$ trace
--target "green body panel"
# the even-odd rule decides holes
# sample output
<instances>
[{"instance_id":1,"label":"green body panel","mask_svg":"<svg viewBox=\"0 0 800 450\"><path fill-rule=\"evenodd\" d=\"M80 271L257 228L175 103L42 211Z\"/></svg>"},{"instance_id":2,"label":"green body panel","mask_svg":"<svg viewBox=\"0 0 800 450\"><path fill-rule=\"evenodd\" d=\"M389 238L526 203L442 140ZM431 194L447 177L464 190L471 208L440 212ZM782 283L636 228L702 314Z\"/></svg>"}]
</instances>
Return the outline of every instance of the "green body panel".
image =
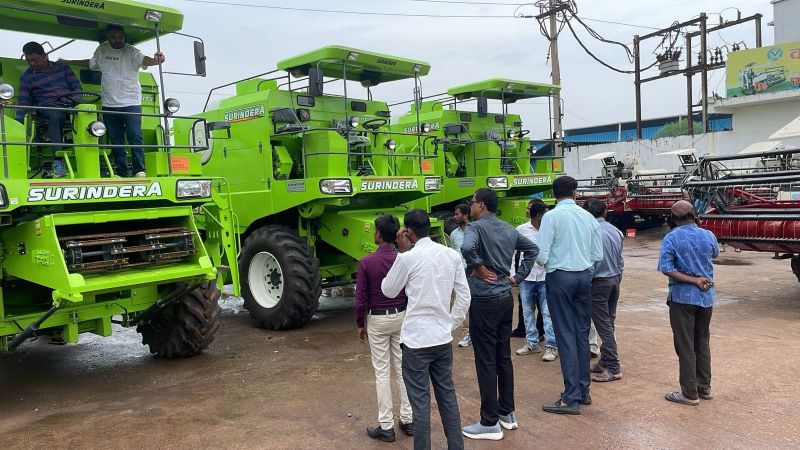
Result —
<instances>
[{"instance_id":1,"label":"green body panel","mask_svg":"<svg viewBox=\"0 0 800 450\"><path fill-rule=\"evenodd\" d=\"M123 325L176 289L176 282L194 284L218 278L221 266L234 282L234 290L238 293L236 217L230 212L230 187L223 178L202 177L200 154L175 154L164 141L163 116L142 117L144 145L159 148L145 148L146 178L119 178L101 174L110 170L106 137L97 138L87 130L90 123L104 120L98 112L99 105L85 104L67 110L70 126L65 133L67 144L54 154L52 147L32 145L35 126L28 113L22 123L15 121L14 99L0 103L0 244L0 269L0 350L5 349L9 340L55 305L59 309L38 328L42 332L59 335L69 342L76 342L80 333L90 332L105 336L111 333L111 316L123 315ZM147 9L161 10L160 33L180 30L182 16L175 10L129 1L91 1L69 2L36 0L32 1L0 1L0 28L87 40L100 41L107 22L131 27L144 26L149 30L126 28L127 39L134 43L154 37L153 24L143 21ZM168 228L184 229L194 249L182 258L161 260L157 257L127 267L123 264L94 271L82 271L68 261L68 242L89 241L104 236L136 236L141 232ZM160 114L159 89L151 72L140 72L143 114ZM0 83L10 83L18 93L19 79L28 64L14 56L0 58ZM197 181L201 179L210 182L211 191L208 197L178 198L179 180ZM84 91L99 93L99 73L73 66ZM63 158L69 172L59 179L47 171L54 157ZM126 248L152 248L145 241L124 243ZM102 247L101 260L112 247Z\"/></svg>"},{"instance_id":2,"label":"green body panel","mask_svg":"<svg viewBox=\"0 0 800 450\"><path fill-rule=\"evenodd\" d=\"M121 0L0 0L0 29L82 40L101 42L105 40L105 27L109 24L125 25L127 41L134 44L155 38L154 23L145 20L145 13L150 10L162 12L158 27L161 34L178 31L182 28L183 15L175 9L135 1Z\"/></svg>"},{"instance_id":3,"label":"green body panel","mask_svg":"<svg viewBox=\"0 0 800 450\"><path fill-rule=\"evenodd\" d=\"M341 46L327 46L322 48L277 62L277 68L298 75L307 75L309 68L317 67L321 69L325 77L336 78L342 78L345 72L348 80L363 82L369 82L373 85L385 82L427 75L431 66L425 62Z\"/></svg>"},{"instance_id":4,"label":"green body panel","mask_svg":"<svg viewBox=\"0 0 800 450\"><path fill-rule=\"evenodd\" d=\"M447 211L452 212L456 204L469 202L476 189L486 187L494 189L500 198L497 216L514 226L526 220L526 209L529 196L537 194L550 204L554 203L551 193L553 179L564 170L559 159L542 159L531 161L530 153L531 143L527 136L518 137L523 127L520 115L487 113L484 117L473 111L459 108L456 102L456 109L445 109L440 101L421 102L418 111L412 103L411 111L401 116L391 128L396 131L408 131L414 129L417 119L430 125L431 130L427 135L433 136L438 144L425 163L438 175L443 178L442 189L422 201L410 203L413 207L427 207L434 213ZM558 90L557 86L502 79L492 79L447 90L449 94L465 99L482 94L488 98L509 100L549 95ZM509 132L517 133L511 138ZM401 141L409 138L403 135Z\"/></svg>"},{"instance_id":5,"label":"green body panel","mask_svg":"<svg viewBox=\"0 0 800 450\"><path fill-rule=\"evenodd\" d=\"M524 99L542 97L546 97L560 92L560 87L556 85L529 82L499 78L496 78L451 88L447 90L447 94L461 100L476 97L483 95L487 98L498 100L504 99L514 101L518 99Z\"/></svg>"}]
</instances>

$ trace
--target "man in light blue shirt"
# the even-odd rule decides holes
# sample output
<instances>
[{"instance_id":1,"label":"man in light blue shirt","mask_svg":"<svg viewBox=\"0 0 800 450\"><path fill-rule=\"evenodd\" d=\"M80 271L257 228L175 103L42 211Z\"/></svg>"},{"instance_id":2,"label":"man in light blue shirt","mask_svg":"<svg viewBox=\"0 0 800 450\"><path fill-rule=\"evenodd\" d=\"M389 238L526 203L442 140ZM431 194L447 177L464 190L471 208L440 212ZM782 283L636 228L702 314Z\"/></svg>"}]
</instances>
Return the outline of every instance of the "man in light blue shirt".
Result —
<instances>
[{"instance_id":1,"label":"man in light blue shirt","mask_svg":"<svg viewBox=\"0 0 800 450\"><path fill-rule=\"evenodd\" d=\"M590 371L599 374L592 377L592 382L606 382L618 380L622 377L616 342L615 329L615 322L624 262L622 254L623 238L622 232L605 220L607 209L606 203L599 199L594 198L586 201L583 206L598 222L601 228L603 252L603 259L594 263L592 285L592 320L599 336L602 340L600 360L591 366Z\"/></svg>"},{"instance_id":2,"label":"man in light blue shirt","mask_svg":"<svg viewBox=\"0 0 800 450\"><path fill-rule=\"evenodd\" d=\"M696 212L692 204L686 201L678 201L671 208L670 224L677 226L663 239L657 269L669 278L668 306L675 350L679 358L679 377L681 392L666 393L665 400L688 405L698 405L699 399L712 400L710 386L711 379L710 326L714 300L713 264L712 259L720 256L716 238L711 232L698 227L696 223Z\"/></svg>"},{"instance_id":3,"label":"man in light blue shirt","mask_svg":"<svg viewBox=\"0 0 800 450\"><path fill-rule=\"evenodd\" d=\"M591 403L589 395L589 366L590 362L589 333L591 318L591 284L594 263L602 259L603 253L600 226L594 217L575 203L577 181L570 176L560 176L553 182L553 192L558 205L544 216L539 233L539 254L536 261L545 267L547 274L545 279L547 298L558 346L564 386L563 394L555 402L543 404L543 411L560 414L580 414L580 404L587 405Z\"/></svg>"},{"instance_id":4,"label":"man in light blue shirt","mask_svg":"<svg viewBox=\"0 0 800 450\"><path fill-rule=\"evenodd\" d=\"M457 226L450 233L451 248L455 249L461 254L461 249L464 239L464 230L469 222L469 218L471 211L470 205L464 204L459 204L455 207L453 218ZM471 345L471 340L469 332L469 321L467 317L462 326L463 335L458 344L459 347L467 347ZM462 254L461 259L466 271L466 263Z\"/></svg>"}]
</instances>

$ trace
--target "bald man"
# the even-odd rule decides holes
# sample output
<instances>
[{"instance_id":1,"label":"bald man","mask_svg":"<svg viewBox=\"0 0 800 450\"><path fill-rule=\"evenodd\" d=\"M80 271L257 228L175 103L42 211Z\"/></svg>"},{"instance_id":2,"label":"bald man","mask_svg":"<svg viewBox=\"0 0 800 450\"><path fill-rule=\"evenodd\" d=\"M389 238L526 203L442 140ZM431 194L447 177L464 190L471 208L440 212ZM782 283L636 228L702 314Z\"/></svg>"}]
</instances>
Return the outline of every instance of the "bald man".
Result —
<instances>
[{"instance_id":1,"label":"bald man","mask_svg":"<svg viewBox=\"0 0 800 450\"><path fill-rule=\"evenodd\" d=\"M668 305L675 349L679 359L679 376L681 391L671 392L665 395L666 400L682 404L696 406L700 399L709 400L713 398L710 391L711 373L710 334L709 328L714 300L713 264L711 260L720 254L714 234L697 226L697 214L691 203L682 200L673 204L668 222L673 229L664 238L660 251L658 268L669 280Z\"/></svg>"}]
</instances>

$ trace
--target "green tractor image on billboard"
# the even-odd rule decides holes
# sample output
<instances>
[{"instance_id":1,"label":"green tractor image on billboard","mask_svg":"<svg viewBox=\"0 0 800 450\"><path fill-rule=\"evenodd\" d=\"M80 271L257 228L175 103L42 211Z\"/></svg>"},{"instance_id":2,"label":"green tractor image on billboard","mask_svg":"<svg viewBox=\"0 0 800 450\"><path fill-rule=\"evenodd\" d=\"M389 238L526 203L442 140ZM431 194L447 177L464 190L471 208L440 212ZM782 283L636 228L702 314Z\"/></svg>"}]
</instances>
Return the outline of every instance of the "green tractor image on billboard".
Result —
<instances>
[{"instance_id":1,"label":"green tractor image on billboard","mask_svg":"<svg viewBox=\"0 0 800 450\"><path fill-rule=\"evenodd\" d=\"M522 99L548 97L560 90L558 86L496 78L449 89L446 94L431 96L432 100L412 104L410 112L401 116L393 127L396 131L411 132L416 130L417 122L421 123L422 131L434 135L432 150L424 164L443 179L442 189L428 197L411 203L414 207L430 208L433 215L441 220L451 219L455 206L470 198L477 188L486 187L496 190L499 196L498 217L515 226L526 221L526 209L529 196L536 194L543 195L552 189L552 182L563 169L560 158L546 157L533 157L535 150L529 137L530 130L524 128L520 116L508 113L508 105ZM489 112L489 100L498 101L502 109L497 113ZM469 108L470 101L475 101L477 107ZM553 199L544 199L552 203Z\"/></svg>"},{"instance_id":2,"label":"green tractor image on billboard","mask_svg":"<svg viewBox=\"0 0 800 450\"><path fill-rule=\"evenodd\" d=\"M430 70L428 63L346 47L329 46L278 62L276 70L219 87L234 86L237 93L197 116L210 122L228 124L212 131L208 140L201 126L176 121L176 142L209 148L201 153L204 175L225 177L231 185L232 208L235 213L242 242L239 271L245 307L261 327L279 330L300 327L308 322L318 308L321 289L353 283L359 258L374 250L374 218L385 212L400 217L410 208L403 205L440 190L441 178L423 163L433 139L415 132L390 131L390 112L386 102L373 100L370 88L386 82L412 81L418 94L419 78ZM366 87L366 96L353 97L354 89L363 92Z\"/></svg>"},{"instance_id":3,"label":"green tractor image on billboard","mask_svg":"<svg viewBox=\"0 0 800 450\"><path fill-rule=\"evenodd\" d=\"M152 353L161 357L190 356L209 346L219 325L218 267L227 266L235 276L237 247L226 182L201 174L200 154L176 154L167 132L170 121L187 120L199 130L209 128L203 119L177 117L177 101L164 98L152 74L141 72L146 177L113 178L104 120L110 112L102 112L99 99L101 73L74 67L84 92L64 96L68 120L63 129L63 145L55 147L43 139L45 121L40 112L56 107L24 106L17 103L20 75L28 68L18 49L6 49L12 56L0 58L0 149L2 156L0 187L0 244L2 248L0 287L0 350L13 350L33 336L48 336L55 342L76 343L81 333L110 336L113 323L137 328ZM80 2L4 0L0 2L0 25L3 29L101 43L108 23L124 26L130 43L144 42L181 29L183 18L178 11L130 1L104 1L100 12ZM67 168L63 177L53 169L57 159ZM22 123L14 119L17 111L24 111ZM202 55L202 43L197 42L198 61ZM162 101L170 109L161 114ZM195 217L202 217L202 232Z\"/></svg>"}]
</instances>

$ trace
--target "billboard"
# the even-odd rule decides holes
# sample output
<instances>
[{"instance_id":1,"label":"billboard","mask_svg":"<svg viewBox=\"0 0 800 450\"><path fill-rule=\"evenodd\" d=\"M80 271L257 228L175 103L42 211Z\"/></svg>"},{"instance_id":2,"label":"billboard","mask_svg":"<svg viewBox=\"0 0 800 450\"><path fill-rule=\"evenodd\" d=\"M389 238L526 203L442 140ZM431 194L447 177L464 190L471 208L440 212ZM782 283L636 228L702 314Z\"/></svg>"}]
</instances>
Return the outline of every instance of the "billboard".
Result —
<instances>
[{"instance_id":1,"label":"billboard","mask_svg":"<svg viewBox=\"0 0 800 450\"><path fill-rule=\"evenodd\" d=\"M762 93L783 91L794 89L800 89L800 42L788 43L727 53L728 58L726 72L726 88L727 98L754 95Z\"/></svg>"}]
</instances>

